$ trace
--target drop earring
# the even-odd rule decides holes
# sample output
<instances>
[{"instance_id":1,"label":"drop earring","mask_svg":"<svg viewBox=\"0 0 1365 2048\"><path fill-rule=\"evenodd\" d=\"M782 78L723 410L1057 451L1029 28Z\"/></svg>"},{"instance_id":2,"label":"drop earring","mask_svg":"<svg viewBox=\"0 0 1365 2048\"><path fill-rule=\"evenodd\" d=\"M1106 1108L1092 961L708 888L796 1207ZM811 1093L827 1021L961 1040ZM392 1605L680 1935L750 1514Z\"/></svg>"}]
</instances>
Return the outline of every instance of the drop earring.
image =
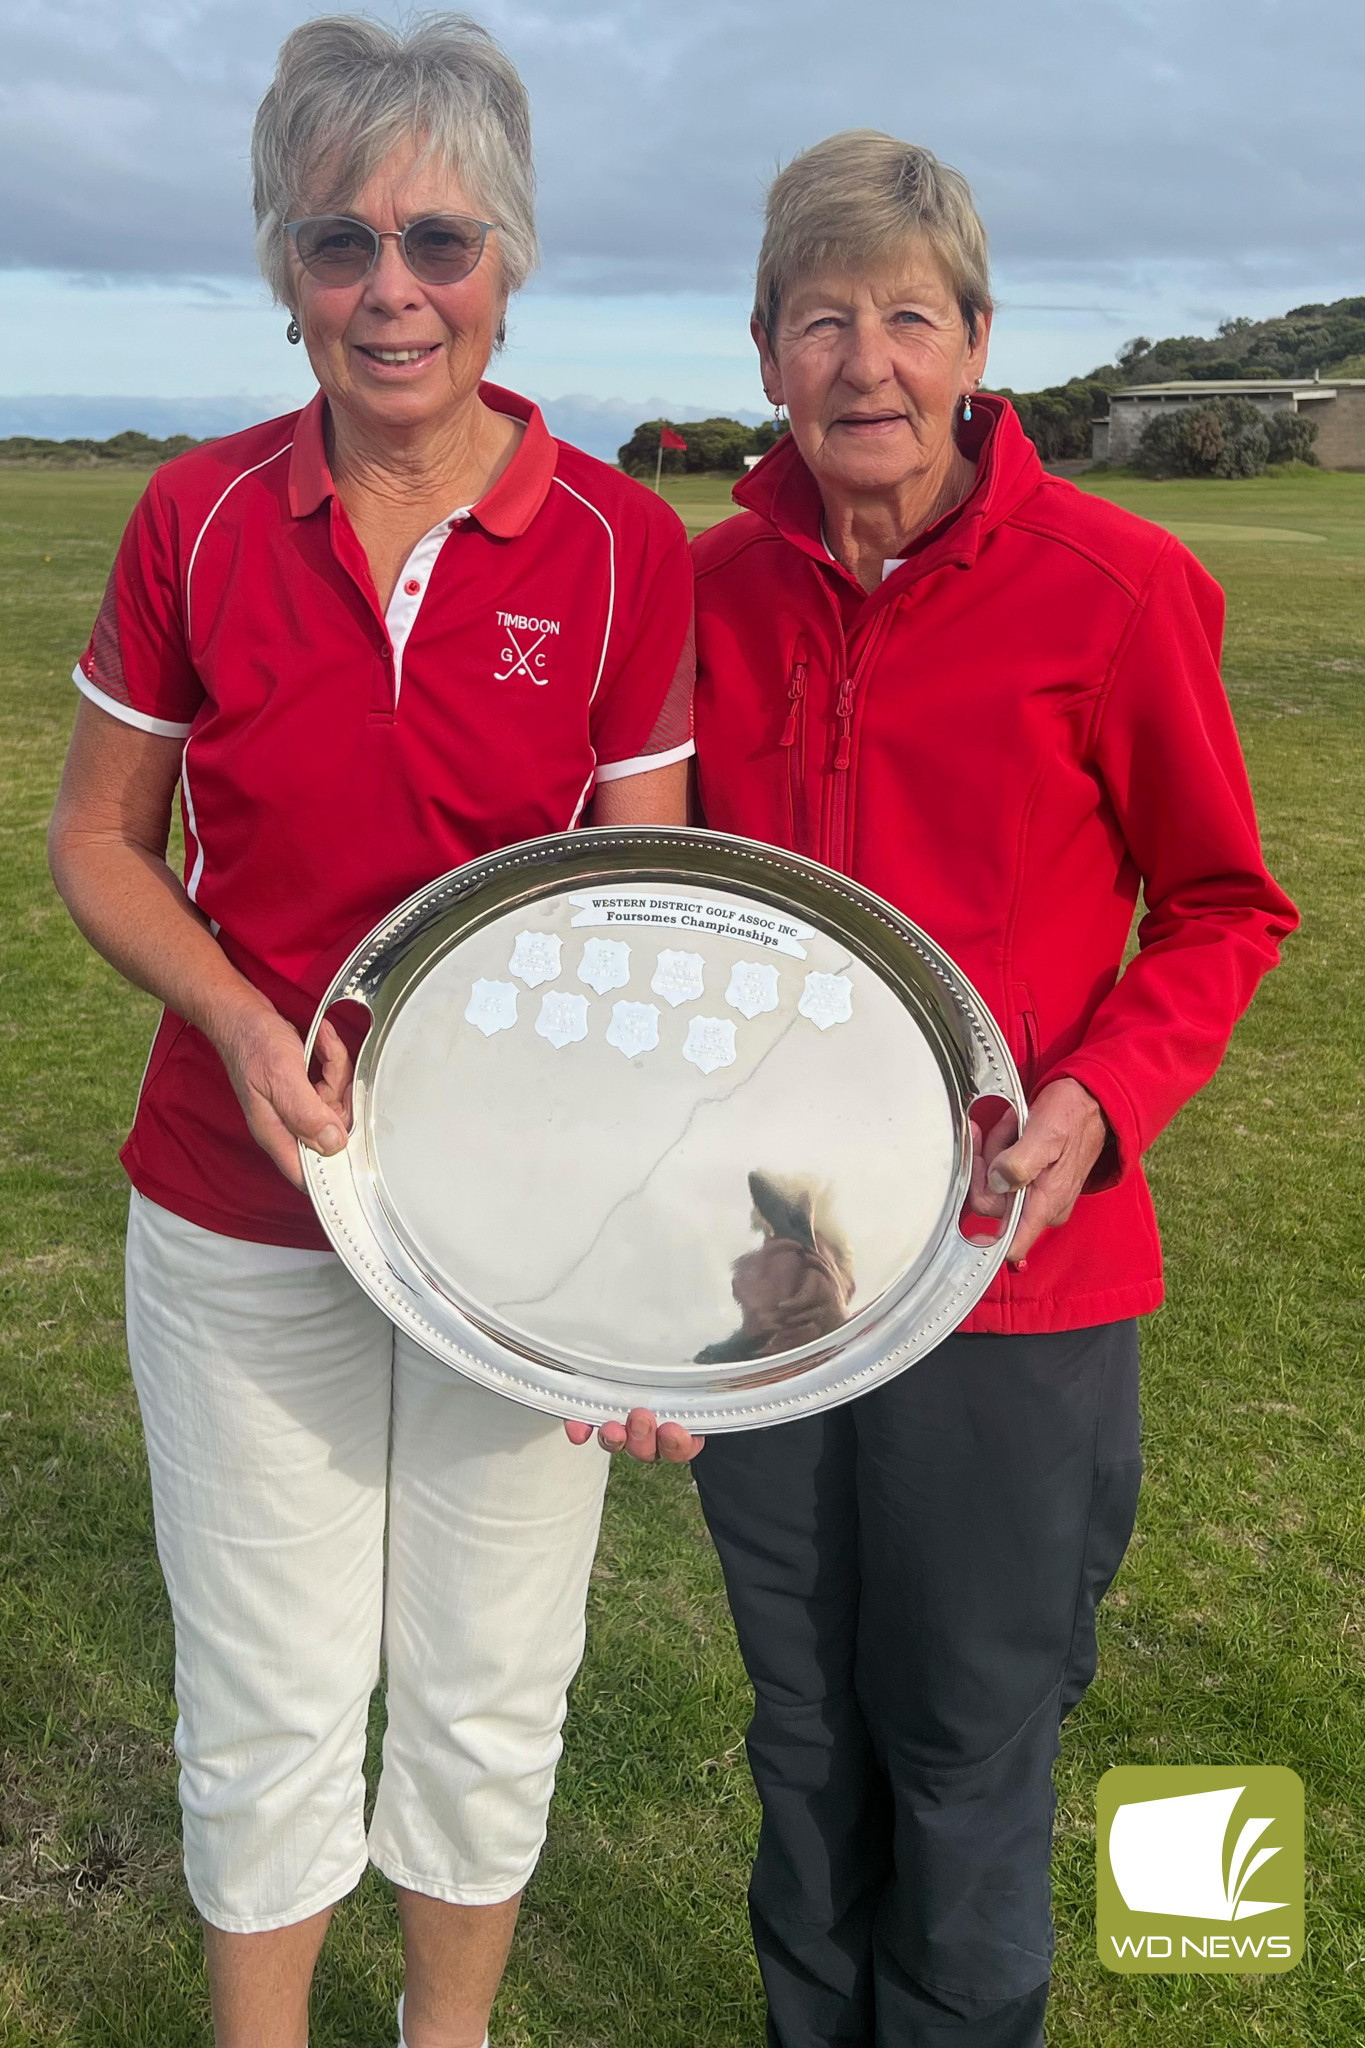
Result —
<instances>
[{"instance_id":1,"label":"drop earring","mask_svg":"<svg viewBox=\"0 0 1365 2048\"><path fill-rule=\"evenodd\" d=\"M301 341L302 331L297 318L291 317L286 330L286 338L289 343L296 345Z\"/></svg>"},{"instance_id":2,"label":"drop earring","mask_svg":"<svg viewBox=\"0 0 1365 2048\"><path fill-rule=\"evenodd\" d=\"M775 423L779 425L783 424L784 412L783 402L779 401L774 404L773 415Z\"/></svg>"},{"instance_id":3,"label":"drop earring","mask_svg":"<svg viewBox=\"0 0 1365 2048\"><path fill-rule=\"evenodd\" d=\"M972 416L972 405L970 392L964 394L962 405L962 417L964 424L970 423Z\"/></svg>"}]
</instances>

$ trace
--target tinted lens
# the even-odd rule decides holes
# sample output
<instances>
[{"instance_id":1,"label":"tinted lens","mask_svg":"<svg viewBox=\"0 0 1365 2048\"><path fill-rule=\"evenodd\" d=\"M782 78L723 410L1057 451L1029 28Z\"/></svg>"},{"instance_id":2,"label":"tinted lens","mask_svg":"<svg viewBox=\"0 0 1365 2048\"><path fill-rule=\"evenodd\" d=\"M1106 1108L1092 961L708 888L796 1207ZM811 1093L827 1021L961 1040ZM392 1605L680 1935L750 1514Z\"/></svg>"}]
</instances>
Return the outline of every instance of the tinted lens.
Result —
<instances>
[{"instance_id":1,"label":"tinted lens","mask_svg":"<svg viewBox=\"0 0 1365 2048\"><path fill-rule=\"evenodd\" d=\"M300 260L307 271L321 282L340 285L357 282L366 275L374 263L379 245L377 234L361 222L345 217L325 217L303 221L295 230L295 240Z\"/></svg>"},{"instance_id":2,"label":"tinted lens","mask_svg":"<svg viewBox=\"0 0 1365 2048\"><path fill-rule=\"evenodd\" d=\"M477 266L484 246L485 230L480 222L465 217L440 215L425 218L410 224L404 234L404 252L410 268L419 278L431 283L451 283L464 278Z\"/></svg>"}]
</instances>

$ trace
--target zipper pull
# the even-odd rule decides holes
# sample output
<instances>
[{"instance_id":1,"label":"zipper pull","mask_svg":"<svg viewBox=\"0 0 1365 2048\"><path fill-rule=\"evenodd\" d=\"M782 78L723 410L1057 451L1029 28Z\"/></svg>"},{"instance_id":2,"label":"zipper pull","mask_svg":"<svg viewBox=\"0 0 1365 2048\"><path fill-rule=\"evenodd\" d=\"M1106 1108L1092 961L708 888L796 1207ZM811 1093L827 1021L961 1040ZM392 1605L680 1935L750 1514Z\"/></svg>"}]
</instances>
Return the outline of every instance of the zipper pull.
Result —
<instances>
[{"instance_id":1,"label":"zipper pull","mask_svg":"<svg viewBox=\"0 0 1365 2048\"><path fill-rule=\"evenodd\" d=\"M789 685L789 713L779 743L782 748L791 747L795 741L798 718L806 687L807 667L805 661L796 661L792 670Z\"/></svg>"},{"instance_id":2,"label":"zipper pull","mask_svg":"<svg viewBox=\"0 0 1365 2048\"><path fill-rule=\"evenodd\" d=\"M836 771L845 771L850 767L851 749L851 728L854 693L854 686L851 679L845 679L840 688L836 705L836 717L838 721L838 742L833 766Z\"/></svg>"}]
</instances>

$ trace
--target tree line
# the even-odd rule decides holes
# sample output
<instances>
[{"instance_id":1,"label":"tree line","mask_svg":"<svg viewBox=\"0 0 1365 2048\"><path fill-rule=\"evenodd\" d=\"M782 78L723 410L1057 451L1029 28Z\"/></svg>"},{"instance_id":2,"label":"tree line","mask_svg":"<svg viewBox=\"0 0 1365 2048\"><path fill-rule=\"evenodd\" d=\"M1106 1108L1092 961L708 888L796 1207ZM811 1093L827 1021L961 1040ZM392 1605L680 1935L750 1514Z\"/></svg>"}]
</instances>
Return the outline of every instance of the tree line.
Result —
<instances>
[{"instance_id":1,"label":"tree line","mask_svg":"<svg viewBox=\"0 0 1365 2048\"><path fill-rule=\"evenodd\" d=\"M786 422L766 421L753 428L731 418L715 417L707 420L678 422L659 419L642 422L618 451L618 465L628 474L653 481L659 454L661 433L666 426L687 441L686 450L664 449L661 468L665 476L711 472L742 473L747 455L762 456L786 430Z\"/></svg>"},{"instance_id":2,"label":"tree line","mask_svg":"<svg viewBox=\"0 0 1365 2048\"><path fill-rule=\"evenodd\" d=\"M104 440L80 438L59 440L21 435L0 438L0 462L30 466L91 468L112 465L156 466L202 443L186 434L159 439L131 429Z\"/></svg>"},{"instance_id":3,"label":"tree line","mask_svg":"<svg viewBox=\"0 0 1365 2048\"><path fill-rule=\"evenodd\" d=\"M1244 379L1365 374L1365 295L1300 306L1281 316L1256 321L1243 317L1222 321L1213 337L1184 336L1156 340L1137 335L1119 350L1114 363L1098 366L1085 376L1034 392L1017 392L1002 386L1044 461L1054 462L1089 457L1092 421L1108 416L1110 392L1131 385L1181 381L1229 382ZM1271 454L1268 460L1311 459L1310 454Z\"/></svg>"},{"instance_id":4,"label":"tree line","mask_svg":"<svg viewBox=\"0 0 1365 2048\"><path fill-rule=\"evenodd\" d=\"M1154 342L1139 335L1121 349L1115 362L1122 384L1191 380L1229 381L1255 377L1305 377L1319 370L1348 376L1352 360L1365 358L1365 295L1306 305L1261 322L1242 317L1221 322L1214 337L1176 337ZM1364 359L1354 373L1365 375Z\"/></svg>"},{"instance_id":5,"label":"tree line","mask_svg":"<svg viewBox=\"0 0 1365 2048\"><path fill-rule=\"evenodd\" d=\"M1131 385L1185 380L1219 382L1268 377L1365 376L1365 296L1351 296L1329 303L1309 303L1263 321L1240 317L1221 322L1214 336L1134 337L1119 350L1113 363L1032 393L997 387L1014 407L1045 463L1089 458L1094 420L1108 416L1110 392ZM749 426L728 417L699 421L645 420L618 451L619 464L628 474L653 480L662 428L669 427L687 442L686 450L664 450L663 474L742 473L746 457L763 455L786 429L785 421ZM61 441L21 435L0 439L0 463L91 468L119 464L155 466L202 443L186 434L159 439L131 429L104 440L74 438ZM1231 463L1252 460L1259 440L1250 422L1221 415L1212 399L1193 428L1162 430L1184 439L1185 453L1162 447L1161 460L1195 461L1221 437L1227 444L1216 460ZM1295 429L1274 420L1265 424L1271 461L1312 460L1308 422ZM1194 471L1186 469L1166 473L1249 473L1240 469Z\"/></svg>"}]
</instances>

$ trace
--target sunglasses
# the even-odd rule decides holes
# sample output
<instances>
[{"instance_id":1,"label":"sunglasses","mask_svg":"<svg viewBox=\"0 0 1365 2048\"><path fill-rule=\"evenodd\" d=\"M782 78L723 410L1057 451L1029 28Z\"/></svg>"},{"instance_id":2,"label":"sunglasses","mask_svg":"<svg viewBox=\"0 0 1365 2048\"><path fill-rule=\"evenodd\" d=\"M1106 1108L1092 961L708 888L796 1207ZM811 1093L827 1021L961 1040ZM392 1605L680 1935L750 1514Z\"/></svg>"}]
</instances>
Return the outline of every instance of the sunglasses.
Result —
<instances>
[{"instance_id":1,"label":"sunglasses","mask_svg":"<svg viewBox=\"0 0 1365 2048\"><path fill-rule=\"evenodd\" d=\"M321 283L335 286L354 285L366 277L377 265L384 239L398 240L406 267L423 282L439 285L455 283L467 277L480 262L489 233L496 224L454 214L438 214L414 220L401 231L378 231L360 220L344 216L311 217L285 224L304 269Z\"/></svg>"}]
</instances>

